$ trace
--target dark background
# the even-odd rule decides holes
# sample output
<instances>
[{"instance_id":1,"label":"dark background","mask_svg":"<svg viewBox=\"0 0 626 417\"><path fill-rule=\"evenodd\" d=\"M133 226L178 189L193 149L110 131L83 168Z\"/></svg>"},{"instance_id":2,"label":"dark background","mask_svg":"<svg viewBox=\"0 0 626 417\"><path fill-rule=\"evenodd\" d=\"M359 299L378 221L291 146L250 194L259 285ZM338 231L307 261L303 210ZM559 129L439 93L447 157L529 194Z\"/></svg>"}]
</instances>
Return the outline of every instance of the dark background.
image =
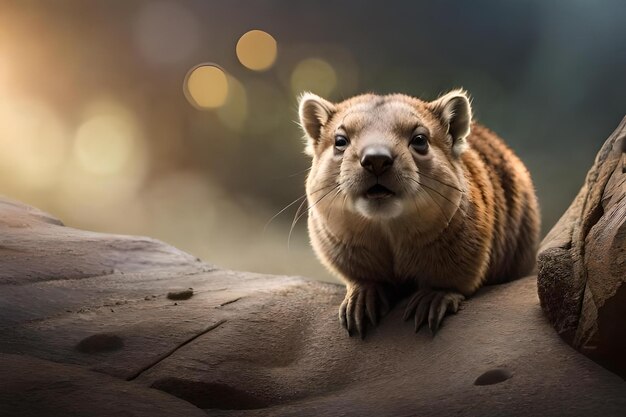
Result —
<instances>
[{"instance_id":1,"label":"dark background","mask_svg":"<svg viewBox=\"0 0 626 417\"><path fill-rule=\"evenodd\" d=\"M102 231L148 235L162 239L221 266L264 272L297 274L329 279L309 250L303 218L286 247L295 206L265 226L271 216L303 193L304 174L292 175L308 167L296 121L297 95L306 88L337 101L361 92L402 92L430 99L454 87L464 87L472 94L475 116L502 136L525 162L532 172L542 208L544 232L557 220L577 192L598 149L626 113L626 3L622 1L342 1L82 1L0 1L0 193L38 206L62 218L69 225ZM198 111L183 95L184 77L193 66L205 62L220 64L235 87L232 107ZM238 39L250 29L261 29L274 37L279 50L274 65L266 71L250 71L239 62L235 50ZM329 66L337 82L312 74L307 82L293 86L293 73L298 64L314 57Z\"/></svg>"}]
</instances>

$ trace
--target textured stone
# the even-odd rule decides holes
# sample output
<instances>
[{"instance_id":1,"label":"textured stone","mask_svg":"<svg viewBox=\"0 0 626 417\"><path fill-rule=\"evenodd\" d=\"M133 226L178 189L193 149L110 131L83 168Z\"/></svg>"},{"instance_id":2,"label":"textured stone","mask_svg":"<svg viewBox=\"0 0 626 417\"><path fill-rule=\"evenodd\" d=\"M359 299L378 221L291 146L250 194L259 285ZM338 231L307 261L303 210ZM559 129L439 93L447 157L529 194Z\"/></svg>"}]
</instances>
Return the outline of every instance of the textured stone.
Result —
<instances>
[{"instance_id":1,"label":"textured stone","mask_svg":"<svg viewBox=\"0 0 626 417\"><path fill-rule=\"evenodd\" d=\"M481 415L500 416L584 416L588 415L621 416L626 408L626 382L564 344L541 314L534 277L482 289L458 314L448 318L434 339L427 330L414 334L412 324L401 321L405 300L362 340L348 337L337 321L337 308L346 290L341 286L294 277L274 276L216 269L162 243L148 239L97 234L61 226L48 215L0 202L0 255L7 257L19 247L20 259L0 264L0 415L5 416L56 415L84 415L337 416ZM110 349L76 349L81 342L101 339L103 334L124 341ZM166 295L174 289L194 288L193 297L175 304ZM133 250L121 251L119 241ZM478 379L491 385L474 385ZM32 266L24 260L37 258ZM99 272L101 266L115 271ZM18 221L23 228L11 227Z\"/></svg>"},{"instance_id":2,"label":"textured stone","mask_svg":"<svg viewBox=\"0 0 626 417\"><path fill-rule=\"evenodd\" d=\"M12 355L0 354L0 417L100 417L123 416L146 417L206 417L205 413L189 403L159 391L136 384L131 384L109 376L87 370L76 365L59 364L21 355Z\"/></svg>"},{"instance_id":3,"label":"textured stone","mask_svg":"<svg viewBox=\"0 0 626 417\"><path fill-rule=\"evenodd\" d=\"M538 287L541 304L548 318L562 337L574 347L621 375L626 376L626 269L626 173L622 170L626 163L626 157L623 153L626 140L626 117L603 145L579 193L567 211L542 242L538 256Z\"/></svg>"}]
</instances>

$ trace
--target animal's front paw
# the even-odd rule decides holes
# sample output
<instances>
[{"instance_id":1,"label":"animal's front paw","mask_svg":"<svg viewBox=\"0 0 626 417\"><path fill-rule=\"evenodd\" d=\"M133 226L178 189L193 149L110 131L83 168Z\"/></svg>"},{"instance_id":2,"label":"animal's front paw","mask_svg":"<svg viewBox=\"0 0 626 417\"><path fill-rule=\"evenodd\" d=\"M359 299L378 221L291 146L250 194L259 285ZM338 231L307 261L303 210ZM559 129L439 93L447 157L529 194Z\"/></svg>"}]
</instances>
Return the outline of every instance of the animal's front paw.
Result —
<instances>
[{"instance_id":1,"label":"animal's front paw","mask_svg":"<svg viewBox=\"0 0 626 417\"><path fill-rule=\"evenodd\" d=\"M446 313L456 313L461 303L465 298L462 294L454 292L433 290L431 289L420 289L410 299L405 311L404 318L405 322L414 314L415 332L417 332L427 318L430 330L435 335Z\"/></svg>"},{"instance_id":2,"label":"animal's front paw","mask_svg":"<svg viewBox=\"0 0 626 417\"><path fill-rule=\"evenodd\" d=\"M346 295L339 309L339 319L342 326L346 328L351 336L356 331L364 339L366 328L366 314L372 326L377 325L378 319L383 316L388 312L390 307L388 295L386 290L381 284L369 283L367 284L352 284L348 286Z\"/></svg>"}]
</instances>

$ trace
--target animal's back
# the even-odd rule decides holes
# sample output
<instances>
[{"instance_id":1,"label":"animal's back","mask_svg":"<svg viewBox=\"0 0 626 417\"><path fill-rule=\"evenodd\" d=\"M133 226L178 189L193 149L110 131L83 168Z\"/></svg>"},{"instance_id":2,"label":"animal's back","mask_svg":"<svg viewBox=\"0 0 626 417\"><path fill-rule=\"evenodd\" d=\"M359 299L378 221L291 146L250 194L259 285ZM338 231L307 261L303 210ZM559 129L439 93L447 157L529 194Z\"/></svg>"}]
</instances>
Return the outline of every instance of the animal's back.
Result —
<instances>
[{"instance_id":1,"label":"animal's back","mask_svg":"<svg viewBox=\"0 0 626 417\"><path fill-rule=\"evenodd\" d=\"M535 264L535 256L539 237L540 223L538 204L529 172L521 161L505 143L493 132L478 123L474 123L468 138L469 145L478 155L488 173L492 188L494 203L494 230L488 271L485 278L487 283L491 284L509 281L531 273ZM464 162L471 163L471 151L464 155Z\"/></svg>"}]
</instances>

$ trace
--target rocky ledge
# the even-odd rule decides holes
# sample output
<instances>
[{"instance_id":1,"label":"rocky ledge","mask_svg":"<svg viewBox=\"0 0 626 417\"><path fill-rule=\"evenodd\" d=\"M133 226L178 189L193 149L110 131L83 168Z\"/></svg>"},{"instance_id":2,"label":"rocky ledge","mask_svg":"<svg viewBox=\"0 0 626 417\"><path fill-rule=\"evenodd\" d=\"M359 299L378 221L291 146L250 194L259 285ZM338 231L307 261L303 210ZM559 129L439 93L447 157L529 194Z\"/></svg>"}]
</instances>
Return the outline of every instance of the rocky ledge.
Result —
<instances>
[{"instance_id":1,"label":"rocky ledge","mask_svg":"<svg viewBox=\"0 0 626 417\"><path fill-rule=\"evenodd\" d=\"M587 176L583 186L572 204L542 242L538 256L538 287L541 304L548 318L562 337L575 348L626 378L626 139L626 117L604 144Z\"/></svg>"},{"instance_id":2,"label":"rocky ledge","mask_svg":"<svg viewBox=\"0 0 626 417\"><path fill-rule=\"evenodd\" d=\"M560 338L540 308L536 276L482 289L458 314L447 318L436 337L424 330L414 334L411 323L402 322L402 303L362 340L348 337L337 321L337 308L345 292L343 287L296 277L274 276L218 269L163 243L146 238L100 234L68 228L52 216L14 201L0 199L0 416L350 416L535 416L623 416L626 409L626 381L573 349ZM624 278L623 246L624 228L624 181L610 165L615 161L609 139L588 179L586 196L579 198L544 243L539 281L543 303L550 319L569 342L590 333L583 329L597 329L601 341L624 330L623 319L605 322L602 318L624 311L623 288L612 284ZM596 326L584 324L595 317ZM579 213L591 213L590 221Z\"/></svg>"}]
</instances>

